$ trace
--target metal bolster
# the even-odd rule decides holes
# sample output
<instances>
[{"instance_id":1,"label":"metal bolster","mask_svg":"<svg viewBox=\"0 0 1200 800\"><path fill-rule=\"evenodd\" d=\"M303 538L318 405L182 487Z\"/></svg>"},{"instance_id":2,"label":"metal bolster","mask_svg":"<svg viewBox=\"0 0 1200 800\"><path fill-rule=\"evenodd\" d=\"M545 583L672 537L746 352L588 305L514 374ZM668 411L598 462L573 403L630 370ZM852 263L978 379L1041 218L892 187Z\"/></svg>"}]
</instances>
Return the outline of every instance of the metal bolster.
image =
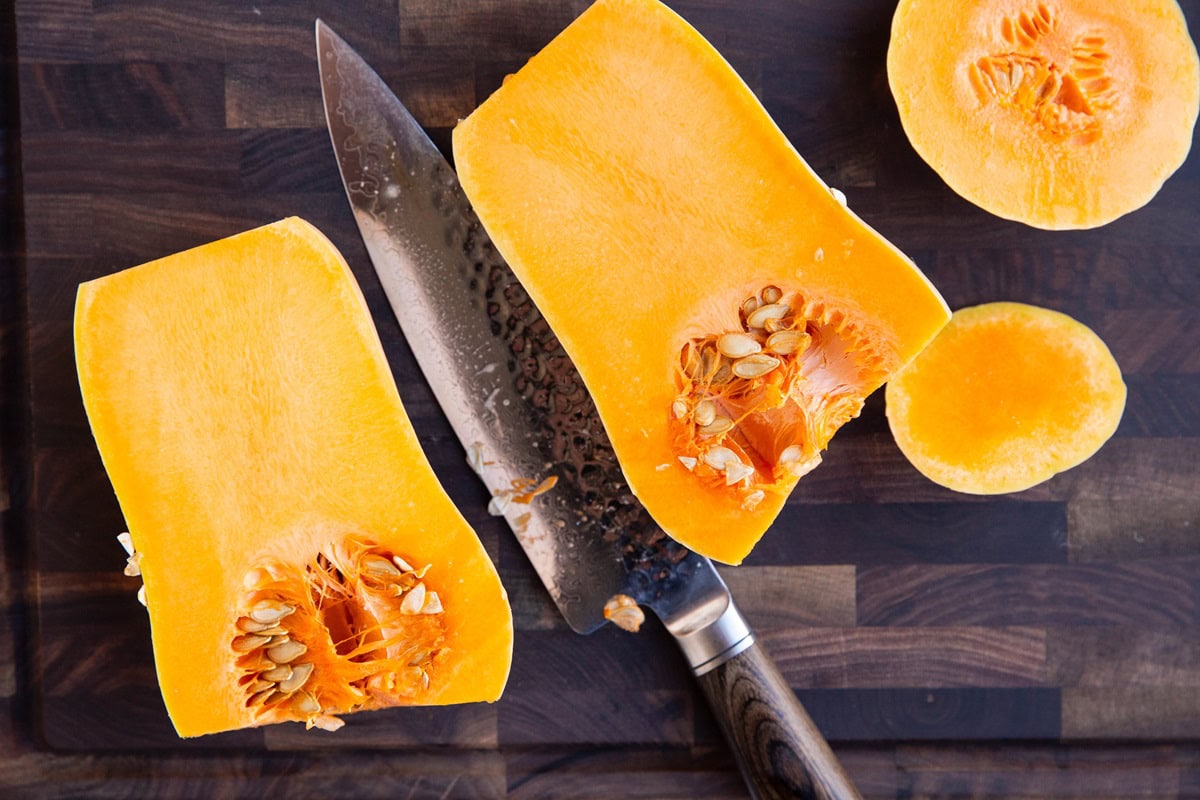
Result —
<instances>
[{"instance_id":1,"label":"metal bolster","mask_svg":"<svg viewBox=\"0 0 1200 800\"><path fill-rule=\"evenodd\" d=\"M754 634L730 597L723 612L709 624L692 631L674 633L675 637L695 675L703 675L749 648L755 641Z\"/></svg>"}]
</instances>

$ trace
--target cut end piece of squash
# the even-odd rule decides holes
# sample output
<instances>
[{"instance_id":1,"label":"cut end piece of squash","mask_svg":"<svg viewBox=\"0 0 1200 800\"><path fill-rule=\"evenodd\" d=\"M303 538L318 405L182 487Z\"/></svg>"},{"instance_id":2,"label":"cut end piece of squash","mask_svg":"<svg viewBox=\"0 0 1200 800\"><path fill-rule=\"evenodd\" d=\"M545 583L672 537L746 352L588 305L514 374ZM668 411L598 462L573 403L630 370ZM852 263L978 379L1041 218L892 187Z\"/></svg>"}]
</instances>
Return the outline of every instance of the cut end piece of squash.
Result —
<instances>
[{"instance_id":1,"label":"cut end piece of squash","mask_svg":"<svg viewBox=\"0 0 1200 800\"><path fill-rule=\"evenodd\" d=\"M347 265L329 241L302 219L291 218L80 285L76 307L75 336L78 377L92 431L129 527L130 572L143 577L158 676L168 713L181 737L291 720L329 729L339 727L338 715L387 706L494 701L504 688L511 660L512 622L506 595L491 560L432 472L403 407L363 297Z\"/></svg>"},{"instance_id":2,"label":"cut end piece of squash","mask_svg":"<svg viewBox=\"0 0 1200 800\"><path fill-rule=\"evenodd\" d=\"M1107 347L1091 329L1060 312L1018 303L1001 302L960 309L933 342L888 384L886 392L887 415L894 438L909 461L923 474L940 485L965 493L992 494L1021 491L1090 458L1114 434L1123 412L1127 392L1118 365Z\"/></svg>"},{"instance_id":3,"label":"cut end piece of squash","mask_svg":"<svg viewBox=\"0 0 1200 800\"><path fill-rule=\"evenodd\" d=\"M971 3L942 3L925 0L901 0L894 15L887 61L888 78L906 134L915 149L954 191L992 214L1046 229L1088 228L1107 223L1146 204L1187 157L1200 104L1200 62L1181 10L1175 0L983 0Z\"/></svg>"},{"instance_id":4,"label":"cut end piece of squash","mask_svg":"<svg viewBox=\"0 0 1200 800\"><path fill-rule=\"evenodd\" d=\"M568 352L595 402L630 487L661 527L685 546L722 562L740 563L774 520L800 475L815 465L834 430L859 412L864 398L925 345L950 316L944 302L912 262L865 224L807 166L729 64L684 20L656 0L599 0L454 129L453 148L461 182L484 226Z\"/></svg>"}]
</instances>

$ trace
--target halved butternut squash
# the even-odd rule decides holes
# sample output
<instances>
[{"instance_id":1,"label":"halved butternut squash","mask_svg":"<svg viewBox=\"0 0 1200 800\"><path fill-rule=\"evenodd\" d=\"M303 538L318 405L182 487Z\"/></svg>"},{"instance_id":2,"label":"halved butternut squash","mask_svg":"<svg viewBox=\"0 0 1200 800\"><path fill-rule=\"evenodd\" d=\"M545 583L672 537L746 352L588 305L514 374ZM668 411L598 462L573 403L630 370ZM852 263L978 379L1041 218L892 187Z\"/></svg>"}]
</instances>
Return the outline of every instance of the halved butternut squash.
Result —
<instances>
[{"instance_id":1,"label":"halved butternut squash","mask_svg":"<svg viewBox=\"0 0 1200 800\"><path fill-rule=\"evenodd\" d=\"M1187 157L1200 104L1200 61L1176 0L979 0L972 2L901 0L894 15L887 61L888 78L905 132L916 150L955 192L993 214L1045 229L1088 228L1104 224L1146 204Z\"/></svg>"},{"instance_id":2,"label":"halved butternut squash","mask_svg":"<svg viewBox=\"0 0 1200 800\"><path fill-rule=\"evenodd\" d=\"M933 342L888 384L886 395L888 421L899 448L920 472L940 485L965 493L990 494L1020 491L1044 481L1092 456L1115 432L1123 412L1127 392L1118 365L1105 344L1092 330L1061 312L1018 303L998 302L960 309Z\"/></svg>"},{"instance_id":3,"label":"halved butternut squash","mask_svg":"<svg viewBox=\"0 0 1200 800\"><path fill-rule=\"evenodd\" d=\"M129 528L130 573L143 575L160 686L168 712L181 737L289 720L336 729L339 714L387 706L495 701L505 685L511 659L512 621L504 589L485 550L436 480L405 413L367 307L348 267L329 241L305 221L292 218L83 284L76 299L75 338L79 382L92 430Z\"/></svg>"},{"instance_id":4,"label":"halved butternut squash","mask_svg":"<svg viewBox=\"0 0 1200 800\"><path fill-rule=\"evenodd\" d=\"M742 80L711 46L680 17L655 0L599 0L454 129L453 146L459 177L482 222L574 361L596 404L631 488L664 530L688 547L724 562L740 563L775 518L799 477L816 465L834 430L859 413L864 398L924 347L950 316L940 296L911 262L852 213L802 160Z\"/></svg>"}]
</instances>

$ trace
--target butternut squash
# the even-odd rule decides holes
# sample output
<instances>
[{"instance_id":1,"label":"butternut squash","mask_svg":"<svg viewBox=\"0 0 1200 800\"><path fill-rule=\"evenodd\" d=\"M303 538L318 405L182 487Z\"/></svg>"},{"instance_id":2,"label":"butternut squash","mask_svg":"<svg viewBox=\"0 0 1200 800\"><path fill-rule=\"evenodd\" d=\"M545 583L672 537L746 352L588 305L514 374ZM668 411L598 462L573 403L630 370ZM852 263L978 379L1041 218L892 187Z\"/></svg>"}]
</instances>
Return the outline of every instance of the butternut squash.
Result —
<instances>
[{"instance_id":1,"label":"butternut squash","mask_svg":"<svg viewBox=\"0 0 1200 800\"><path fill-rule=\"evenodd\" d=\"M599 0L454 129L453 148L460 179L483 224L574 361L596 404L630 487L664 530L686 546L723 562L740 563L774 519L800 476L815 466L835 429L858 414L865 397L923 348L950 316L943 300L911 261L853 214L802 160L740 77L691 26L656 0Z\"/></svg>"},{"instance_id":2,"label":"butternut squash","mask_svg":"<svg viewBox=\"0 0 1200 800\"><path fill-rule=\"evenodd\" d=\"M1180 8L1174 0L977 0L973 2L900 1L894 14L887 60L888 77L905 132L916 150L953 190L990 213L1045 229L1089 228L1104 224L1145 205L1187 157L1200 104L1200 62Z\"/></svg>"},{"instance_id":3,"label":"butternut squash","mask_svg":"<svg viewBox=\"0 0 1200 800\"><path fill-rule=\"evenodd\" d=\"M1029 488L1091 457L1115 433L1124 409L1126 390L1118 364L1101 339L1092 330L1061 312L1018 303L998 302L960 309L933 342L889 383L886 392L887 415L893 435L902 452L919 471L938 484L964 493L987 494L1014 492Z\"/></svg>"},{"instance_id":4,"label":"butternut squash","mask_svg":"<svg viewBox=\"0 0 1200 800\"><path fill-rule=\"evenodd\" d=\"M168 713L181 737L290 720L334 730L340 714L388 706L496 700L505 685L511 659L512 623L507 599L492 562L433 474L403 408L367 307L348 267L328 240L303 220L291 218L80 285L76 307L75 338L79 382L94 437L128 525L129 573L143 576L159 682Z\"/></svg>"}]
</instances>

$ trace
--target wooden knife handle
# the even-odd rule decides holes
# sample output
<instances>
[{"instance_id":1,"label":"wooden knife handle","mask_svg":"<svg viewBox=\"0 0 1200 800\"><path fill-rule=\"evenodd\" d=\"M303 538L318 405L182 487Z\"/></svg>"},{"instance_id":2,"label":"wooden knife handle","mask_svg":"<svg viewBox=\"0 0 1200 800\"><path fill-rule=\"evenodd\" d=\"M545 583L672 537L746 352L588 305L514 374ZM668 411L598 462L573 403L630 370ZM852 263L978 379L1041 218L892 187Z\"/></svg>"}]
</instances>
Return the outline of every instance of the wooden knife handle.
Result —
<instances>
[{"instance_id":1,"label":"wooden knife handle","mask_svg":"<svg viewBox=\"0 0 1200 800\"><path fill-rule=\"evenodd\" d=\"M733 751L743 776L754 798L818 798L822 800L841 800L861 798L829 746L767 653L757 643L697 678Z\"/></svg>"}]
</instances>

